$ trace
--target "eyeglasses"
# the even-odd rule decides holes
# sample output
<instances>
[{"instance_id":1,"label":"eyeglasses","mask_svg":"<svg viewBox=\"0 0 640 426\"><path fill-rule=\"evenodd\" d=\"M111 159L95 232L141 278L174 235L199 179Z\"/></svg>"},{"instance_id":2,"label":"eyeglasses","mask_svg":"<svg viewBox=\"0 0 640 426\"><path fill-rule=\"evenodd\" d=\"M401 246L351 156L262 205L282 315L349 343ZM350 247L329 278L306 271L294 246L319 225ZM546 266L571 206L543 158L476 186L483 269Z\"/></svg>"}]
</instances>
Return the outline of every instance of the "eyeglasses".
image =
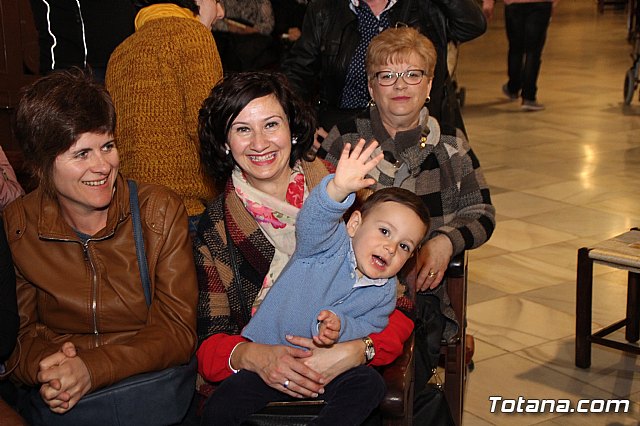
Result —
<instances>
[{"instance_id":1,"label":"eyeglasses","mask_svg":"<svg viewBox=\"0 0 640 426\"><path fill-rule=\"evenodd\" d=\"M412 69L414 70L407 70L403 72L383 71L378 72L374 74L374 75L377 80L379 85L384 86L393 86L397 81L401 76L404 82L409 85L415 85L419 84L422 80L426 73L424 70Z\"/></svg>"}]
</instances>

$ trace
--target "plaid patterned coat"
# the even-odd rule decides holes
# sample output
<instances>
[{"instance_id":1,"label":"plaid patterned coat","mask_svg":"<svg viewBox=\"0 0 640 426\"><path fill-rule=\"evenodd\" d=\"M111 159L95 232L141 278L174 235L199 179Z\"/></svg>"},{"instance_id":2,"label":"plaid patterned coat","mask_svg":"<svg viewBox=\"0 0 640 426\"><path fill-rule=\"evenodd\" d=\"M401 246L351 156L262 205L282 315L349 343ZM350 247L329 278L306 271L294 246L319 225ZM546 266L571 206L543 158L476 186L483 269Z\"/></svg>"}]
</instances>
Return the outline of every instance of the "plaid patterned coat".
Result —
<instances>
[{"instance_id":1,"label":"plaid patterned coat","mask_svg":"<svg viewBox=\"0 0 640 426\"><path fill-rule=\"evenodd\" d=\"M264 235L256 222L236 194L230 178L223 194L210 203L201 219L194 242L194 251L199 287L198 318L198 335L199 343L213 334L221 333L238 335L250 317L250 309L267 273L274 254L274 248ZM329 171L329 165L321 161L302 162L306 182L310 189L316 186ZM236 261L240 278L241 293L236 285L233 285L234 273L230 257L224 225L225 221L234 244Z\"/></svg>"},{"instance_id":2,"label":"plaid patterned coat","mask_svg":"<svg viewBox=\"0 0 640 426\"><path fill-rule=\"evenodd\" d=\"M415 129L399 132L392 138L383 126L377 107L372 107L353 120L336 125L323 142L319 154L335 165L345 143L355 144L361 137L368 141L376 139L386 157L371 174L378 182L378 187L401 186L421 196L431 215L430 239L441 233L447 235L452 242L454 254L480 246L490 238L495 226L495 208L491 203L490 192L485 180L478 160L464 136L452 128L441 128L437 121L431 117ZM450 319L454 319L446 291L446 286L439 286L435 291L441 297L443 313ZM449 323L444 337L448 338L451 333L456 333Z\"/></svg>"}]
</instances>

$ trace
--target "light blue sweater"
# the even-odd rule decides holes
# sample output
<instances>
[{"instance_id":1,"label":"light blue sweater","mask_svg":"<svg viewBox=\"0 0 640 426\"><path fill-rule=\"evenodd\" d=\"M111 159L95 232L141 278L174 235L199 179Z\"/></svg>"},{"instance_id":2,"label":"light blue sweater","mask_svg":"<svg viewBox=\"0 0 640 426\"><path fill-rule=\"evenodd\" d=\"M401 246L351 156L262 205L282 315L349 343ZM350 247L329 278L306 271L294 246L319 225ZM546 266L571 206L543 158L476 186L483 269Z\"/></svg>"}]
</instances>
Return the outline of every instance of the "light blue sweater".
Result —
<instances>
[{"instance_id":1,"label":"light blue sweater","mask_svg":"<svg viewBox=\"0 0 640 426\"><path fill-rule=\"evenodd\" d=\"M310 337L318 333L317 317L321 310L331 310L339 316L341 323L339 341L354 340L382 330L387 324L396 303L396 278L375 280L364 277L359 280L357 276L355 256L342 216L356 199L353 193L341 204L328 197L326 188L333 175L329 175L312 191L299 213L296 223L296 250L249 323L242 332L243 336L255 342L269 344L289 344L284 337L288 334L297 336Z\"/></svg>"}]
</instances>

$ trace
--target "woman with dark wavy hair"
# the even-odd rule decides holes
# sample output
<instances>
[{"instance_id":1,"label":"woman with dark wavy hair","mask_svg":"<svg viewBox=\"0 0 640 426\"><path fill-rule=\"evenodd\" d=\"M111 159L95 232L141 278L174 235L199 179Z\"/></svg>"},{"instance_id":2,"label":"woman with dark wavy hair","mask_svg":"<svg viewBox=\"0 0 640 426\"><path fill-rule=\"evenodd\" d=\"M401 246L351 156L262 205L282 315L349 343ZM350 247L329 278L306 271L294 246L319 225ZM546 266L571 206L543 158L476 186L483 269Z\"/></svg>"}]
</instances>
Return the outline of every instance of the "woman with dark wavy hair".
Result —
<instances>
[{"instance_id":1,"label":"woman with dark wavy hair","mask_svg":"<svg viewBox=\"0 0 640 426\"><path fill-rule=\"evenodd\" d=\"M220 84L214 87L210 95L204 102L199 115L199 126L201 146L201 158L205 172L218 182L225 182L230 176L235 165L234 157L229 155L227 138L235 120L242 111L254 100L271 95L277 100L285 115L290 134L295 137L296 142L291 145L291 153L288 164L292 169L296 162L302 159L311 146L315 122L311 111L305 106L300 104L298 97L290 90L288 84L283 75L275 73L266 73L254 72L226 77L224 84Z\"/></svg>"},{"instance_id":2,"label":"woman with dark wavy hair","mask_svg":"<svg viewBox=\"0 0 640 426\"><path fill-rule=\"evenodd\" d=\"M203 167L218 183L226 184L223 193L207 206L195 236L194 249L199 287L198 322L199 347L197 354L201 381L198 391L205 396L210 395L214 386L221 386L214 393L218 399L224 390L224 380L241 369L257 373L268 386L281 392L283 398L318 397L329 383L348 370L366 363L373 365L388 365L402 352L403 344L413 330L413 321L404 313L412 309L411 302L404 297L399 298L386 328L381 332L364 338L323 347L316 346L310 338L295 336L288 338L291 345L265 345L247 341L240 334L295 250L296 217L309 192L334 168L320 159L310 161L305 157L313 142L315 124L312 113L292 91L283 75L268 73L241 73L227 77L214 88L200 111L199 126ZM206 404L203 424L217 414Z\"/></svg>"}]
</instances>

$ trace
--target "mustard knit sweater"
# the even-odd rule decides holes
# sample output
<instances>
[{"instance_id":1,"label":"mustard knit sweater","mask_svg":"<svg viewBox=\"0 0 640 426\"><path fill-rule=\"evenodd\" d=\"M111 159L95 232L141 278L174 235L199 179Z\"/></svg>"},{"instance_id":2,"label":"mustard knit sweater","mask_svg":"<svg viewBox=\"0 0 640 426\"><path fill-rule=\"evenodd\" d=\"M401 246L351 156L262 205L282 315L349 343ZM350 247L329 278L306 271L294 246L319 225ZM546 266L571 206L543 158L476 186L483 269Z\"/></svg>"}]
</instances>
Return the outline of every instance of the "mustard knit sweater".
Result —
<instances>
[{"instance_id":1,"label":"mustard knit sweater","mask_svg":"<svg viewBox=\"0 0 640 426\"><path fill-rule=\"evenodd\" d=\"M116 139L121 161L121 170L124 175L145 182L161 184L173 189L183 200L190 216L201 214L204 210L206 202L215 196L213 183L204 175L200 162L197 123L198 112L203 101L208 95L211 89L222 77L222 67L215 42L210 31L199 21L182 17L163 17L145 22L137 31L116 48L109 61L106 77L106 86L113 99L117 116Z\"/></svg>"}]
</instances>

